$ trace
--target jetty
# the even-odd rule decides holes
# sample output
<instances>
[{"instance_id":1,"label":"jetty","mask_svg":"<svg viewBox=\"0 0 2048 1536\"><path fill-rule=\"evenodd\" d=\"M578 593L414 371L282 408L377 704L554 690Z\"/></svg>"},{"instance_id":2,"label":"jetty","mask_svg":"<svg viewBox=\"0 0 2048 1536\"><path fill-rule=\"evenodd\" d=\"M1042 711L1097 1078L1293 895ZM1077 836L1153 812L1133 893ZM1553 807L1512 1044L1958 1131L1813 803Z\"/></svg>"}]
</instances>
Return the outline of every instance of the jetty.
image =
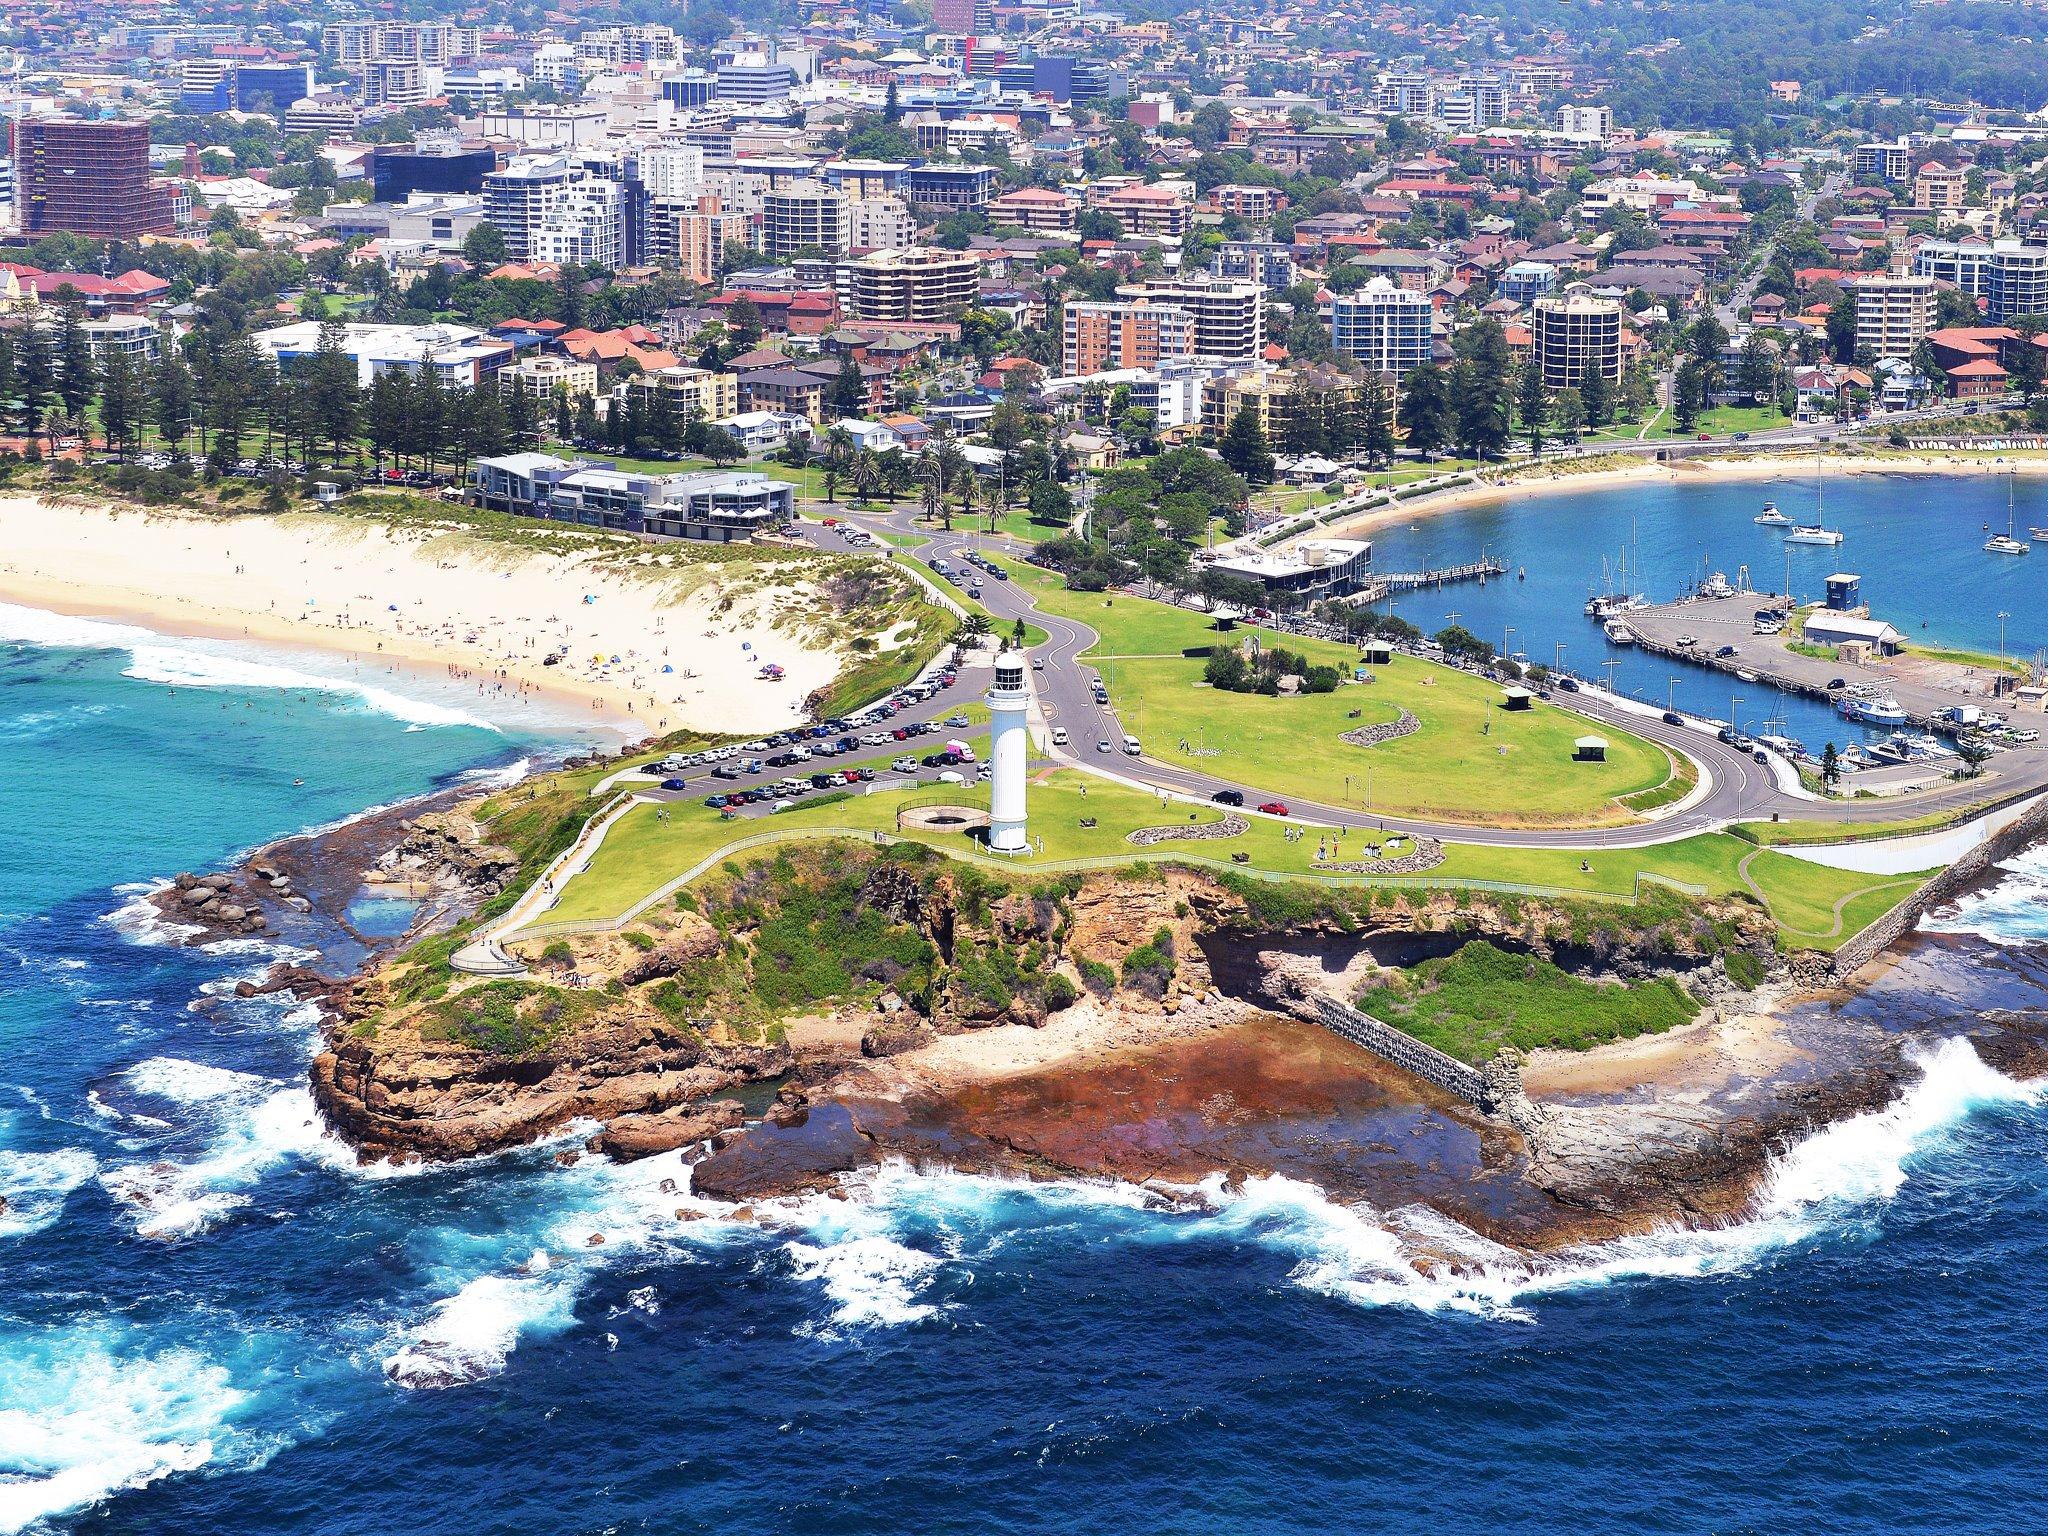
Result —
<instances>
[{"instance_id":1,"label":"jetty","mask_svg":"<svg viewBox=\"0 0 2048 1536\"><path fill-rule=\"evenodd\" d=\"M1482 581L1506 575L1507 565L1493 557L1488 556L1455 565L1412 572L1392 572L1373 575L1363 579L1357 591L1341 600L1359 602L1376 602L1401 593L1475 580Z\"/></svg>"}]
</instances>

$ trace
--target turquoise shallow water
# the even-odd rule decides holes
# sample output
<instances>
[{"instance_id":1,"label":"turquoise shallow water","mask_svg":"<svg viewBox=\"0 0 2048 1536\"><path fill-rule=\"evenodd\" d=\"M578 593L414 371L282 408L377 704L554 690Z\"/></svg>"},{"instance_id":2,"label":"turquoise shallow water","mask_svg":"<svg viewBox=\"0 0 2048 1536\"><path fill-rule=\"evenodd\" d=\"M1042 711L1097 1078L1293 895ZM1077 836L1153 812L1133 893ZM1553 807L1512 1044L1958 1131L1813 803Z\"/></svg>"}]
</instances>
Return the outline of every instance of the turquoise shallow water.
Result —
<instances>
[{"instance_id":1,"label":"turquoise shallow water","mask_svg":"<svg viewBox=\"0 0 2048 1536\"><path fill-rule=\"evenodd\" d=\"M303 1087L313 1020L286 1004L229 995L277 946L170 947L131 899L137 884L547 747L553 736L466 724L460 697L375 699L331 683L248 687L219 655L75 631L95 644L0 650L0 1195L0 1531L139 1533L887 1532L1782 1531L2032 1530L2044 1524L2034 1471L2048 1351L2048 1122L2035 1093L1945 1046L1907 1102L1792 1149L1756 1219L1726 1233L1655 1238L1580 1255L1540 1275L1501 1263L1460 1280L1426 1280L1410 1267L1399 1219L1333 1206L1308 1187L1260 1180L1202 1213L1152 1210L1125 1189L884 1173L861 1200L798 1202L775 1228L674 1220L679 1164L555 1166L552 1148L429 1173L358 1169L320 1130ZM1954 914L1938 989L1856 1003L1873 1022L2040 1002L2048 860L2029 860Z\"/></svg>"}]
</instances>

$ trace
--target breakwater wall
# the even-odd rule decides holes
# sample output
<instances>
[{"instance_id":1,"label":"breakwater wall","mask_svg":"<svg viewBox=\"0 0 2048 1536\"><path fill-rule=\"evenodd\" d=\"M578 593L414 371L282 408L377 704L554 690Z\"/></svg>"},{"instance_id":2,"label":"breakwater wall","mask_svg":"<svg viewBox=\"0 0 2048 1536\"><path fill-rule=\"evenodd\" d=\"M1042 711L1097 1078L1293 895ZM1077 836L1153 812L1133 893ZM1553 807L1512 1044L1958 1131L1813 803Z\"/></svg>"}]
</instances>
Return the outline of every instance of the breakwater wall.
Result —
<instances>
[{"instance_id":1,"label":"breakwater wall","mask_svg":"<svg viewBox=\"0 0 2048 1536\"><path fill-rule=\"evenodd\" d=\"M1896 908L1839 947L1833 957L1833 973L1839 981L1851 977L1914 928L1923 912L1951 898L1992 866L2048 835L2048 796L2043 796L1949 865Z\"/></svg>"},{"instance_id":2,"label":"breakwater wall","mask_svg":"<svg viewBox=\"0 0 2048 1536\"><path fill-rule=\"evenodd\" d=\"M1332 1033L1481 1108L1489 1108L1492 1096L1480 1071L1363 1012L1325 996L1313 999L1319 1021Z\"/></svg>"}]
</instances>

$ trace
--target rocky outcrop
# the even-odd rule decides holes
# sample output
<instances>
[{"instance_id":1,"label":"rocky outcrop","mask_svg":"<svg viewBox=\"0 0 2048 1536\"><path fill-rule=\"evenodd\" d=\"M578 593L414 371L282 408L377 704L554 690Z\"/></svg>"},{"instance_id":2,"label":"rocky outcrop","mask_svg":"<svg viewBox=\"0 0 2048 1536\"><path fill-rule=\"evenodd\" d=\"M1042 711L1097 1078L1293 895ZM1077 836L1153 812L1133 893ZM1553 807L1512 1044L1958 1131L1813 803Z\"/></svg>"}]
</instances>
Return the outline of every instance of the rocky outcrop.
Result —
<instances>
[{"instance_id":1,"label":"rocky outcrop","mask_svg":"<svg viewBox=\"0 0 2048 1536\"><path fill-rule=\"evenodd\" d=\"M426 811L407 822L399 842L375 861L372 878L384 882L420 886L473 901L498 894L518 871L519 857L513 850L487 841L479 825L462 809Z\"/></svg>"},{"instance_id":2,"label":"rocky outcrop","mask_svg":"<svg viewBox=\"0 0 2048 1536\"><path fill-rule=\"evenodd\" d=\"M295 900L289 882L274 874L267 880L252 873L242 878L226 873L199 875L182 871L169 886L154 897L159 908L170 920L198 927L195 943L227 935L244 935L262 933L271 925L261 906L266 897Z\"/></svg>"},{"instance_id":3,"label":"rocky outcrop","mask_svg":"<svg viewBox=\"0 0 2048 1536\"><path fill-rule=\"evenodd\" d=\"M653 1114L630 1114L614 1117L590 1143L591 1148L617 1161L628 1162L706 1143L717 1145L722 1135L741 1126L744 1116L739 1102L727 1099Z\"/></svg>"},{"instance_id":4,"label":"rocky outcrop","mask_svg":"<svg viewBox=\"0 0 2048 1536\"><path fill-rule=\"evenodd\" d=\"M693 913L684 913L675 927L639 958L630 963L620 977L625 986L633 986L673 976L688 965L717 955L723 942L717 931L708 921Z\"/></svg>"},{"instance_id":5,"label":"rocky outcrop","mask_svg":"<svg viewBox=\"0 0 2048 1536\"><path fill-rule=\"evenodd\" d=\"M623 1117L656 1115L689 1106L745 1082L774 1077L789 1069L791 1054L781 1046L717 1045L654 1020L606 1015L596 1023L521 1054L497 1054L455 1041L429 1039L412 1023L389 1023L370 1034L339 1027L312 1066L314 1097L332 1125L367 1158L444 1159L474 1156L530 1142L580 1119L611 1124Z\"/></svg>"}]
</instances>

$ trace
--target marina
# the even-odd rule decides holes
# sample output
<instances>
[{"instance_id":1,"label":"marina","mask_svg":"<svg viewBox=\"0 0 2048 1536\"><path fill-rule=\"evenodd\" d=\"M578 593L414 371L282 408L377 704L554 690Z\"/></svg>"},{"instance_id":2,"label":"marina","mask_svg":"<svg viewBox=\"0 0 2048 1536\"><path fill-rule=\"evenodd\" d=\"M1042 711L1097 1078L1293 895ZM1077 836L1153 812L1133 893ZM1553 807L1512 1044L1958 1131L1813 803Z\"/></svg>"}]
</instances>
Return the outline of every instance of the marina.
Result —
<instances>
[{"instance_id":1,"label":"marina","mask_svg":"<svg viewBox=\"0 0 2048 1536\"><path fill-rule=\"evenodd\" d=\"M1431 632L1453 621L1499 646L1607 683L1641 700L1719 721L1738 712L1742 728L1759 733L1767 718L1782 718L1781 734L1811 749L1876 746L1894 729L1844 717L1822 687L1782 692L1756 657L1739 654L1732 665L1715 665L1711 653L1723 643L1752 652L1758 631L1784 628L1782 592L1788 584L1801 603L1819 602L1850 551L1865 603L1911 643L2030 660L2048 643L2048 575L2028 559L2002 559L1982 551L1985 525L2004 525L2009 489L2002 476L1955 477L1934 483L1909 475L1833 473L1826 488L1827 526L1845 534L1842 547L1787 544L1783 528L1757 525L1760 510L1773 503L1793 522L1816 522L1814 478L1807 475L1546 493L1522 492L1373 533L1376 559L1391 568L1442 566L1479 547L1528 577L1447 591L1396 593L1383 607ZM1633 643L1644 609L1711 587L1717 571L1731 590L1748 588L1716 644L1662 651ZM2020 475L2011 488L2017 526L2048 523L2048 484ZM1817 660L1818 686L1843 671ZM1734 676L1738 668L1759 674L1753 686ZM1911 697L1892 689L1912 714Z\"/></svg>"}]
</instances>

